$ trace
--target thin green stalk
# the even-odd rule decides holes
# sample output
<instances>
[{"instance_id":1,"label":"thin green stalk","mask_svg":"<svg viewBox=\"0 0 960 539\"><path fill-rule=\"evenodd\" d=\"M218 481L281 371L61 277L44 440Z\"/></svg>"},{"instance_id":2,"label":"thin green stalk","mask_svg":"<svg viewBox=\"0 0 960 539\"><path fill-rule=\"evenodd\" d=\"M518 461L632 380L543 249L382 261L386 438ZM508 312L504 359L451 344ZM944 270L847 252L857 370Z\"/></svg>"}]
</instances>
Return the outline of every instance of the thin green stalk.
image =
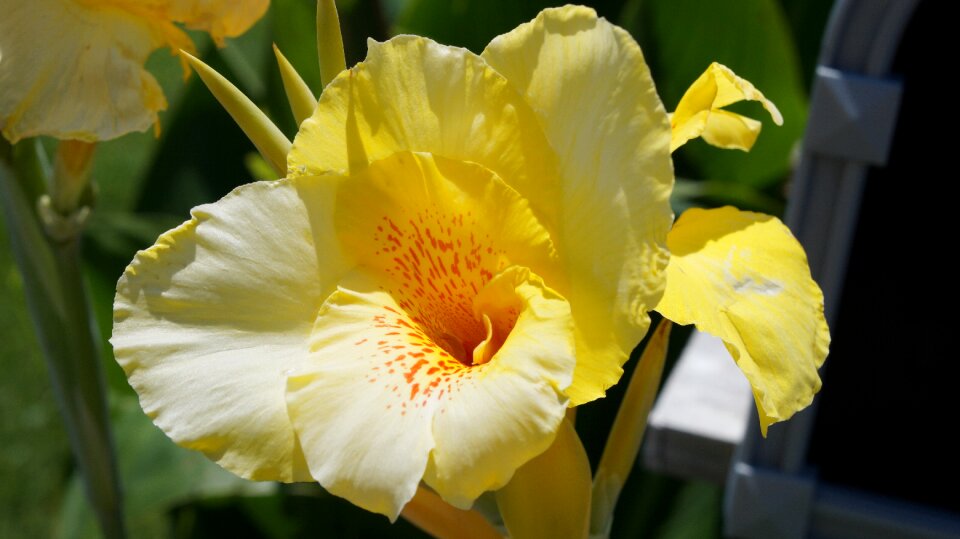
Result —
<instances>
[{"instance_id":1,"label":"thin green stalk","mask_svg":"<svg viewBox=\"0 0 960 539\"><path fill-rule=\"evenodd\" d=\"M47 237L37 216L32 196L44 180L36 175L40 170L27 142L14 149L0 147L0 199L15 259L23 278L28 307L48 369L76 462L84 480L86 492L106 538L121 539L125 537L120 486L109 423L99 351L99 339L81 270L80 235L55 242Z\"/></svg>"}]
</instances>

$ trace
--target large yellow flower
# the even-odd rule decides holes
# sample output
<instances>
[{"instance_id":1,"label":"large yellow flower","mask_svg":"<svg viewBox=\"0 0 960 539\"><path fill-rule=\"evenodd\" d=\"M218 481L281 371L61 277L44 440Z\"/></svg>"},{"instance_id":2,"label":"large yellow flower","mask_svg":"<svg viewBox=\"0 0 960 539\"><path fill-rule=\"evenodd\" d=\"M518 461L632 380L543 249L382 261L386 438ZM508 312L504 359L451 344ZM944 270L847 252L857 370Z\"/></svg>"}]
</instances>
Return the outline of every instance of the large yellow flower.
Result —
<instances>
[{"instance_id":1,"label":"large yellow flower","mask_svg":"<svg viewBox=\"0 0 960 539\"><path fill-rule=\"evenodd\" d=\"M209 32L218 43L244 32L265 13L269 0L245 0L232 2L216 0L0 0L0 130L11 143L26 137L41 135L89 141L110 139L134 131L143 131L157 121L157 112L166 108L166 101L157 81L142 67L150 53L163 46L191 51L194 47L188 36L174 22Z\"/></svg>"},{"instance_id":2,"label":"large yellow flower","mask_svg":"<svg viewBox=\"0 0 960 539\"><path fill-rule=\"evenodd\" d=\"M649 328L648 312L661 303L671 270L684 274L683 259L670 260L671 127L637 43L625 32L583 7L544 10L535 20L495 39L481 55L410 35L370 44L366 60L342 73L326 87L311 118L303 123L287 159L288 178L242 186L217 203L195 208L191 220L162 236L153 247L139 253L117 285L113 342L116 356L152 419L178 444L199 450L242 477L288 481L313 480L358 505L395 518L423 480L448 502L466 508L483 492L505 486L516 469L551 445L568 407L598 398L622 375L621 365ZM784 290L794 290L793 273L771 276ZM810 345L799 360L814 364ZM779 293L757 285L775 303ZM709 281L726 290L730 284L721 278ZM810 281L805 263L797 275ZM681 244L696 252L695 238Z\"/></svg>"}]
</instances>

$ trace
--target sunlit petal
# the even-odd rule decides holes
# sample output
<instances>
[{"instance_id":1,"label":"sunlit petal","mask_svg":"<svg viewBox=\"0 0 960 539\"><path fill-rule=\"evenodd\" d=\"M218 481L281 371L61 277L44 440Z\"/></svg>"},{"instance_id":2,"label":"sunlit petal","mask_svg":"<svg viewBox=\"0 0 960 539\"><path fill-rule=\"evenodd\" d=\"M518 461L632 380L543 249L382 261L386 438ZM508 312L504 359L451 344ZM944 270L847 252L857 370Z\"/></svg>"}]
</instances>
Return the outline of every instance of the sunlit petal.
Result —
<instances>
[{"instance_id":1,"label":"sunlit petal","mask_svg":"<svg viewBox=\"0 0 960 539\"><path fill-rule=\"evenodd\" d=\"M399 151L429 152L435 155L478 163L492 171L528 199L533 192L549 200L556 200L555 159L534 114L521 96L479 57L463 49L440 45L428 39L414 36L399 36L384 43L368 41L369 51L366 60L346 71L326 86L312 117L304 122L294 141L288 160L289 175L296 175L357 170ZM557 208L553 205L536 209L545 215L548 226Z\"/></svg>"},{"instance_id":2,"label":"sunlit petal","mask_svg":"<svg viewBox=\"0 0 960 539\"><path fill-rule=\"evenodd\" d=\"M644 335L650 323L646 313L658 301L663 288L663 270L666 263L665 238L673 218L668 202L673 182L672 164L668 153L669 123L638 45L627 32L596 16L591 8L570 6L542 11L535 20L493 40L483 53L483 58L524 95L535 111L559 160L561 200L557 244L571 283L569 289L560 289L571 304L578 328L577 369L570 395L575 404L602 397L606 389L618 381L629 353ZM553 205L552 199L533 192L529 197L533 208Z\"/></svg>"},{"instance_id":3,"label":"sunlit petal","mask_svg":"<svg viewBox=\"0 0 960 539\"><path fill-rule=\"evenodd\" d=\"M764 435L769 424L785 420L808 405L821 386L817 370L826 357L830 338L823 312L823 295L812 278L803 249L785 226L774 217L726 207L714 210L690 209L680 217L667 239L672 255L667 271L667 289L656 310L677 323L694 324L701 330L721 338L752 385Z\"/></svg>"}]
</instances>

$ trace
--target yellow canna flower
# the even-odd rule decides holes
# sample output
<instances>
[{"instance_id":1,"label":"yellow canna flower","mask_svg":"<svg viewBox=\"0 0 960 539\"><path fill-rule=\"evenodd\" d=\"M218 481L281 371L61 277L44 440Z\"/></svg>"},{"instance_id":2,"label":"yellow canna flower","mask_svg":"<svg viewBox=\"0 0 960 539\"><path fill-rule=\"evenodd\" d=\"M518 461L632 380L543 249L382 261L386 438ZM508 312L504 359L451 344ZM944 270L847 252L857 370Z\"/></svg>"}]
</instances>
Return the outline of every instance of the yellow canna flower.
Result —
<instances>
[{"instance_id":1,"label":"yellow canna flower","mask_svg":"<svg viewBox=\"0 0 960 539\"><path fill-rule=\"evenodd\" d=\"M671 276L685 269L670 258L672 213L668 202L673 183L670 124L638 46L628 33L580 6L543 10L535 20L493 40L482 55L410 35L370 44L366 60L335 77L325 88L311 117L303 122L286 159L287 179L244 185L216 203L194 208L191 220L160 237L154 246L137 254L118 283L114 312L113 348L147 414L178 444L201 451L237 475L260 480L313 481L360 506L395 518L423 481L451 505L467 509L482 492L503 488L518 468L549 448L561 429L567 408L601 397L622 375L621 365L648 329L650 309L666 310ZM739 282L712 278L701 301L708 302ZM784 289L791 289L794 272L774 276ZM812 352L799 351L796 360L812 362ZM755 360L757 373L776 366Z\"/></svg>"},{"instance_id":2,"label":"yellow canna flower","mask_svg":"<svg viewBox=\"0 0 960 539\"><path fill-rule=\"evenodd\" d=\"M88 141L111 139L132 131L142 131L157 122L157 112L166 108L166 100L156 80L144 68L144 63L152 51L164 46L192 51L194 47L188 36L175 23L208 32L219 45L225 37L240 35L265 13L269 0L63 0L0 0L0 104L0 130L11 143L26 137L43 135Z\"/></svg>"}]
</instances>

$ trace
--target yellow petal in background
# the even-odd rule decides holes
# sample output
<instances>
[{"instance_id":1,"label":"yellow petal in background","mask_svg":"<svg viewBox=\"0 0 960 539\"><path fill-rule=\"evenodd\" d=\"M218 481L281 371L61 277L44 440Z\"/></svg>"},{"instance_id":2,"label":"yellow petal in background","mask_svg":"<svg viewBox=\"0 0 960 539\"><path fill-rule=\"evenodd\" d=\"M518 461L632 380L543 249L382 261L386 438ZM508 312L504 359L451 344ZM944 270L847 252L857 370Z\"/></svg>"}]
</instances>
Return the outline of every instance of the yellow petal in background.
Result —
<instances>
[{"instance_id":1,"label":"yellow petal in background","mask_svg":"<svg viewBox=\"0 0 960 539\"><path fill-rule=\"evenodd\" d=\"M728 68L715 62L690 86L681 99L671 118L672 136L670 145L671 153L690 140L702 135L706 142L717 147L747 151L752 147L761 129L761 122L727 111L721 111L722 107L744 100L760 102L769 113L775 124L782 125L783 119L776 106L749 82L741 78Z\"/></svg>"},{"instance_id":2,"label":"yellow petal in background","mask_svg":"<svg viewBox=\"0 0 960 539\"><path fill-rule=\"evenodd\" d=\"M669 123L639 46L627 32L598 17L593 10L575 5L541 11L536 19L492 40L481 56L523 94L536 113L559 160L560 212L556 243L570 282L570 289L558 288L571 304L578 331L577 370L569 393L575 405L602 397L606 389L618 381L629 353L643 337L649 325L648 311L656 304L663 289L663 271L667 261L665 241L673 216L668 202L673 183L672 162L668 151ZM535 209L554 206L552 199L536 192L526 195Z\"/></svg>"},{"instance_id":3,"label":"yellow petal in background","mask_svg":"<svg viewBox=\"0 0 960 539\"><path fill-rule=\"evenodd\" d=\"M810 403L821 385L817 371L827 355L830 338L823 312L823 295L812 279L803 248L779 220L770 216L725 207L713 210L691 209L681 215L667 239L672 255L667 271L667 288L656 310L678 324L695 324L697 328L721 338L752 386L764 436L769 425L787 419Z\"/></svg>"},{"instance_id":4,"label":"yellow petal in background","mask_svg":"<svg viewBox=\"0 0 960 539\"><path fill-rule=\"evenodd\" d=\"M345 271L331 221L334 182L303 178L296 181L259 182L239 188L218 202L193 209L193 219L160 237L155 245L137 255L118 283L114 307L113 345L115 356L138 393L143 409L172 440L185 447L197 450L241 477L258 480L310 481L286 408L286 373L308 358L309 340L318 309Z\"/></svg>"},{"instance_id":5,"label":"yellow petal in background","mask_svg":"<svg viewBox=\"0 0 960 539\"><path fill-rule=\"evenodd\" d=\"M120 0L125 3L156 5L161 8L167 7L170 20L182 23L189 28L207 32L218 46L224 46L224 38L235 37L244 33L264 15L269 5L269 0L146 0Z\"/></svg>"},{"instance_id":6,"label":"yellow petal in background","mask_svg":"<svg viewBox=\"0 0 960 539\"><path fill-rule=\"evenodd\" d=\"M166 109L166 101L156 80L142 66L150 52L164 44L164 35L143 20L124 11L88 8L66 0L37 0L33 2L5 2L0 24L0 106L0 128L7 139L13 142L25 137L43 135L92 141L113 138L132 131L143 131L157 120L157 111ZM178 46L191 47L190 40L184 35Z\"/></svg>"},{"instance_id":7,"label":"yellow petal in background","mask_svg":"<svg viewBox=\"0 0 960 539\"><path fill-rule=\"evenodd\" d=\"M37 0L29 2L4 2L0 28L0 129L11 142L27 137L41 135L88 141L111 139L129 132L145 130L157 121L157 112L166 108L166 101L156 80L143 67L151 52L161 47L191 52L195 49L188 36L174 22L206 31L218 42L246 31L266 11L268 0L229 2L223 0Z\"/></svg>"}]
</instances>

